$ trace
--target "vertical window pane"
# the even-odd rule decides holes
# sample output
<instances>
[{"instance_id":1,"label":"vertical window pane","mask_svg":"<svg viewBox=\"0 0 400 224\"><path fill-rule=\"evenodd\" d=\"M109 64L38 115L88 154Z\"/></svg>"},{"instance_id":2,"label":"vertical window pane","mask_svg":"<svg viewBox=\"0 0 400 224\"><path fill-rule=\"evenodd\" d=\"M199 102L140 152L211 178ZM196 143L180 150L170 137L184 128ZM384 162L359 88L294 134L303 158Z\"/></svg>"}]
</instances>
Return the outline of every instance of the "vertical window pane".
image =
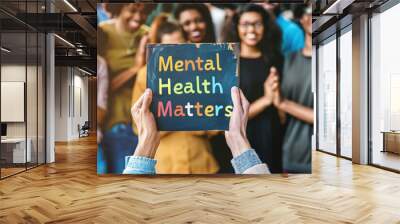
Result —
<instances>
[{"instance_id":1,"label":"vertical window pane","mask_svg":"<svg viewBox=\"0 0 400 224\"><path fill-rule=\"evenodd\" d=\"M322 45L318 48L318 107L319 111L318 134L319 134L318 145L319 149L325 151L332 153L336 153L336 41L334 37L333 40L326 43Z\"/></svg>"},{"instance_id":2,"label":"vertical window pane","mask_svg":"<svg viewBox=\"0 0 400 224\"><path fill-rule=\"evenodd\" d=\"M341 127L340 131L341 155L351 158L352 156L352 34L351 30L341 35L340 40L340 104L340 120L341 122L340 127Z\"/></svg>"}]
</instances>

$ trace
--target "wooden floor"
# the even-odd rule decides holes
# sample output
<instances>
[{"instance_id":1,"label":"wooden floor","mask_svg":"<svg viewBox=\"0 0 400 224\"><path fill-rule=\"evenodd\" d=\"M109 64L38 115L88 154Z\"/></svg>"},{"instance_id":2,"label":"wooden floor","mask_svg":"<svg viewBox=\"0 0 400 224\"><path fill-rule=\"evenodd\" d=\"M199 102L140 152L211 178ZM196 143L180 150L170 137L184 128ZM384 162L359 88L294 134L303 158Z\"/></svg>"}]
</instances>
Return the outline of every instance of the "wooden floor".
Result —
<instances>
[{"instance_id":1,"label":"wooden floor","mask_svg":"<svg viewBox=\"0 0 400 224\"><path fill-rule=\"evenodd\" d=\"M391 168L391 169L400 170L400 154L397 154L389 152L382 152L378 150L375 150L373 153L373 160L374 164L375 164Z\"/></svg>"},{"instance_id":2,"label":"wooden floor","mask_svg":"<svg viewBox=\"0 0 400 224\"><path fill-rule=\"evenodd\" d=\"M24 164L17 167L13 167L1 168L1 178L3 178L19 173L24 171L28 169L32 169L36 167L38 165L34 164L29 164L28 162L26 169Z\"/></svg>"},{"instance_id":3,"label":"wooden floor","mask_svg":"<svg viewBox=\"0 0 400 224\"><path fill-rule=\"evenodd\" d=\"M350 161L341 159L318 152L313 152L313 175L291 175L285 178L279 175L261 176L226 176L222 177L202 176L188 177L166 176L160 177L96 176L96 144L94 138L86 138L80 141L57 146L56 155L57 160L55 164L43 166L0 181L0 223L168 223L379 223L400 223L400 175L369 166L352 165Z\"/></svg>"},{"instance_id":4,"label":"wooden floor","mask_svg":"<svg viewBox=\"0 0 400 224\"><path fill-rule=\"evenodd\" d=\"M26 170L25 167L21 168L17 167L19 168L1 168L1 176L2 178L5 177L21 172Z\"/></svg>"}]
</instances>

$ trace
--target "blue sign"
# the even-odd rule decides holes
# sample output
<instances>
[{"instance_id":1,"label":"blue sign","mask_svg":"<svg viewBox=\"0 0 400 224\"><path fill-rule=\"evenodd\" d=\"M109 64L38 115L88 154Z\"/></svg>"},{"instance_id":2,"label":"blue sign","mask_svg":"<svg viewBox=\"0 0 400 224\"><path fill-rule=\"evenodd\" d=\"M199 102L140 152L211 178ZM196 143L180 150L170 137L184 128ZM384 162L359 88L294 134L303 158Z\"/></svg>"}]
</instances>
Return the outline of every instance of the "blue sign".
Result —
<instances>
[{"instance_id":1,"label":"blue sign","mask_svg":"<svg viewBox=\"0 0 400 224\"><path fill-rule=\"evenodd\" d=\"M147 87L153 91L153 98L151 109L155 117L159 131L184 131L207 130L227 130L229 127L229 119L232 113L233 109L231 98L231 87L238 86L239 60L239 48L237 43L206 43L202 44L152 44L147 46Z\"/></svg>"}]
</instances>

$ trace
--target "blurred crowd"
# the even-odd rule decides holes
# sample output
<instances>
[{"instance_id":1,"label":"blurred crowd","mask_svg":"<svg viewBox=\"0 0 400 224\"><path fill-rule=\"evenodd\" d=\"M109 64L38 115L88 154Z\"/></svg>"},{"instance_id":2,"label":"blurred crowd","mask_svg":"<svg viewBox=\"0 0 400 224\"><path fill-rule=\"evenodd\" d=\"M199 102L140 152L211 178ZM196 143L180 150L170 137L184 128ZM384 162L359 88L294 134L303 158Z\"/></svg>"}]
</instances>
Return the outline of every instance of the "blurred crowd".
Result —
<instances>
[{"instance_id":1,"label":"blurred crowd","mask_svg":"<svg viewBox=\"0 0 400 224\"><path fill-rule=\"evenodd\" d=\"M262 161L267 164L272 173L311 173L311 138L313 125L313 96L311 90L311 59L312 55L311 36L312 25L311 7L303 4L249 3L205 4L186 4L104 3L98 5L98 113L98 173L122 173L125 167L125 157L132 155L138 141L136 128L132 125L131 108L146 89L146 43L163 43L167 44L190 43L240 42L240 87L250 103L249 118L246 133L250 142ZM234 173L230 162L232 156L222 133L217 131L197 131L195 132L162 132L160 144L155 156L157 173L191 174Z\"/></svg>"}]
</instances>

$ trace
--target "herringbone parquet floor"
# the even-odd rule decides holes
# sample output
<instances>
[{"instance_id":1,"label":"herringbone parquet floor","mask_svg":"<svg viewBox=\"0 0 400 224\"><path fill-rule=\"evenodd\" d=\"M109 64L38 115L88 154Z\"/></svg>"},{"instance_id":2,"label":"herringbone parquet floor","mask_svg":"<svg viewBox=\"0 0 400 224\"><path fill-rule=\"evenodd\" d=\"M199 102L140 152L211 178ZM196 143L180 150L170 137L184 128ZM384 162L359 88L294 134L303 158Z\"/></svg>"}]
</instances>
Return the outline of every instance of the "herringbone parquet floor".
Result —
<instances>
[{"instance_id":1,"label":"herringbone parquet floor","mask_svg":"<svg viewBox=\"0 0 400 224\"><path fill-rule=\"evenodd\" d=\"M174 176L152 177L117 176L96 176L96 145L94 137L86 139L68 144L58 144L56 152L57 163L40 167L7 179L0 181L0 223L146 223L283 223L400 223L400 175L368 166L351 165L351 162L318 152L313 152L313 175L291 175L285 178L279 175L261 176L243 176L239 177L229 176L198 176L186 177Z\"/></svg>"}]
</instances>

